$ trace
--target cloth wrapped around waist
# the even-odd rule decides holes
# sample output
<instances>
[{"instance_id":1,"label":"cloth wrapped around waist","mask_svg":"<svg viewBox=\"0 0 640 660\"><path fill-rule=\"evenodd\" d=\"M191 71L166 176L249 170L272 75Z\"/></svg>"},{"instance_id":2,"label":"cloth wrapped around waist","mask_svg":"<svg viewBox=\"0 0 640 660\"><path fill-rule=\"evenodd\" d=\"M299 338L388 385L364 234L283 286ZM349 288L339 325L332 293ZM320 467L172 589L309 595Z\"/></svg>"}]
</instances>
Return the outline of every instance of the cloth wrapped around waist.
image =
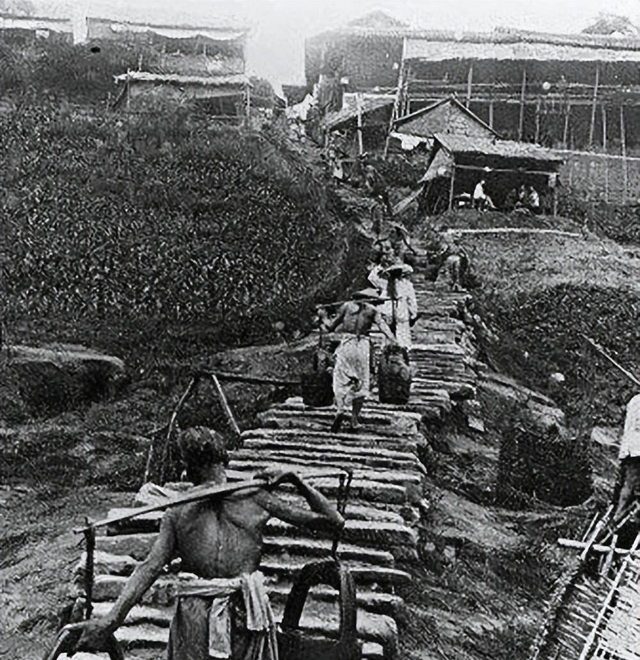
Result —
<instances>
[{"instance_id":1,"label":"cloth wrapped around waist","mask_svg":"<svg viewBox=\"0 0 640 660\"><path fill-rule=\"evenodd\" d=\"M258 652L246 655L257 660L277 659L277 650L275 646L275 637L276 623L265 586L263 574L257 571L232 578L208 580L203 586L185 584L180 586L178 592L179 606L175 617L181 616L180 603L191 598L206 599L211 601L208 618L208 654L209 658L224 659L235 657L232 647L232 634L231 607L233 598L241 595L246 615L246 628L249 633L256 633L262 639L259 644L252 643L248 645ZM191 657L199 657L195 651Z\"/></svg>"},{"instance_id":2,"label":"cloth wrapped around waist","mask_svg":"<svg viewBox=\"0 0 640 660\"><path fill-rule=\"evenodd\" d=\"M336 351L336 357L333 374L333 387L337 410L343 413L352 403L354 398L365 398L369 395L370 383L370 338L365 335L348 334L343 336L340 345Z\"/></svg>"}]
</instances>

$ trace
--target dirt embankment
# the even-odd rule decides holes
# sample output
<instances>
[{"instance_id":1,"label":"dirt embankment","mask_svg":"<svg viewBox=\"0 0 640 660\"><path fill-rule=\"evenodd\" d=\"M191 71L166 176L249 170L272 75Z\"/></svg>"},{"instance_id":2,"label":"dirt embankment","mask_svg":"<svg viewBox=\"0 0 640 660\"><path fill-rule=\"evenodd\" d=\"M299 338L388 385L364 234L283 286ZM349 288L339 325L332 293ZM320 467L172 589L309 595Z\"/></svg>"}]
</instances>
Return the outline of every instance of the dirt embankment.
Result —
<instances>
[{"instance_id":1,"label":"dirt embankment","mask_svg":"<svg viewBox=\"0 0 640 660\"><path fill-rule=\"evenodd\" d=\"M640 335L640 248L619 245L609 239L601 239L590 233L584 234L570 221L561 220L555 228L579 232L576 237L545 234L463 234L461 240L471 259L478 284L474 297L485 320L500 338L497 343L485 345L486 357L495 369L510 374L529 386L551 394L575 422L581 421L586 426L619 424L623 416L623 407L634 392L632 385L593 352L582 335L592 337L632 372L639 369L637 348ZM439 220L450 227L531 226L549 228L556 219L542 218L525 219L488 213L483 217L471 212L461 212ZM553 389L548 376L558 371L566 376L565 387Z\"/></svg>"}]
</instances>

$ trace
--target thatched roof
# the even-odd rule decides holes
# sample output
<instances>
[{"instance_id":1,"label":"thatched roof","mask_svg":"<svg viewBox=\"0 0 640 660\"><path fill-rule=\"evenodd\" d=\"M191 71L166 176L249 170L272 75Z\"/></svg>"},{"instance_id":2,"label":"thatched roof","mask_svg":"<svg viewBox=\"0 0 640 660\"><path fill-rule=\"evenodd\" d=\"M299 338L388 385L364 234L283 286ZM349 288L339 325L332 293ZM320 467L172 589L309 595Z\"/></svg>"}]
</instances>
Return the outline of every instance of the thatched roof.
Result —
<instances>
[{"instance_id":1,"label":"thatched roof","mask_svg":"<svg viewBox=\"0 0 640 660\"><path fill-rule=\"evenodd\" d=\"M321 124L327 130L334 130L354 121L357 119L358 111L355 95L344 94L343 108L338 111L328 113ZM361 114L363 117L370 113L386 106L392 106L395 101L395 97L390 95L370 95L362 94L360 106Z\"/></svg>"},{"instance_id":2,"label":"thatched roof","mask_svg":"<svg viewBox=\"0 0 640 660\"><path fill-rule=\"evenodd\" d=\"M632 62L640 63L640 40L634 40L634 47L626 48L608 48L583 44L549 43L541 41L483 40L474 37L482 35L468 35L468 38L446 40L412 36L406 40L405 59L427 61L431 62L451 60L490 60L537 61Z\"/></svg>"},{"instance_id":3,"label":"thatched roof","mask_svg":"<svg viewBox=\"0 0 640 660\"><path fill-rule=\"evenodd\" d=\"M171 39L190 39L202 37L215 41L233 41L244 39L249 32L249 28L232 19L222 18L217 21L210 19L197 24L186 24L178 23L174 24L150 21L120 21L112 18L88 17L88 23L108 25L113 33L145 33L150 32Z\"/></svg>"},{"instance_id":4,"label":"thatched roof","mask_svg":"<svg viewBox=\"0 0 640 660\"><path fill-rule=\"evenodd\" d=\"M436 143L440 145L455 158L462 155L479 155L487 157L495 157L509 159L516 159L545 162L561 163L565 160L561 155L554 151L535 144L505 140L491 140L448 134L438 133L434 137Z\"/></svg>"},{"instance_id":5,"label":"thatched roof","mask_svg":"<svg viewBox=\"0 0 640 660\"><path fill-rule=\"evenodd\" d=\"M623 37L589 34L559 34L536 32L506 28L497 28L490 32L459 32L448 30L421 30L401 25L362 25L355 22L344 27L324 32L312 37L312 41L318 40L322 41L330 37L351 36L358 38L375 37L405 37L409 40L444 43L449 42L459 44L467 43L472 44L544 44L556 46L573 46L579 48L630 51L640 51L640 38L631 36Z\"/></svg>"},{"instance_id":6,"label":"thatched roof","mask_svg":"<svg viewBox=\"0 0 640 660\"><path fill-rule=\"evenodd\" d=\"M131 71L127 73L115 76L116 82L146 82L179 86L184 85L193 85L219 87L236 87L240 88L250 84L248 78L242 74L211 76L179 75L180 74L156 74L147 72L135 71Z\"/></svg>"}]
</instances>

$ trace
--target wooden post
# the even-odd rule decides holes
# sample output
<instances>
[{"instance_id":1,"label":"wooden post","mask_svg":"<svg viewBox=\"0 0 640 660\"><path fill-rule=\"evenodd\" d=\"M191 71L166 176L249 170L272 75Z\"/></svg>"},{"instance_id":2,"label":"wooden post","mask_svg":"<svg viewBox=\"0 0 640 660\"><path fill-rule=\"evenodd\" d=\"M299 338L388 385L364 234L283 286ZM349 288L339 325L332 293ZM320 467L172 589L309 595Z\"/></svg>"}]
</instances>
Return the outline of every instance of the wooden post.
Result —
<instances>
[{"instance_id":1,"label":"wooden post","mask_svg":"<svg viewBox=\"0 0 640 660\"><path fill-rule=\"evenodd\" d=\"M472 89L473 73L473 64L470 64L468 73L467 86L466 103L466 107L469 108L470 106Z\"/></svg>"},{"instance_id":2,"label":"wooden post","mask_svg":"<svg viewBox=\"0 0 640 660\"><path fill-rule=\"evenodd\" d=\"M609 162L607 156L607 130L606 113L606 109L604 104L601 105L602 123L602 143L605 159L604 157L605 173L604 171L605 179L605 201L609 202Z\"/></svg>"},{"instance_id":3,"label":"wooden post","mask_svg":"<svg viewBox=\"0 0 640 660\"><path fill-rule=\"evenodd\" d=\"M626 155L626 138L624 114L624 106L620 105L620 125L621 143L623 171L623 203L626 203L627 199L628 181L628 173Z\"/></svg>"},{"instance_id":4,"label":"wooden post","mask_svg":"<svg viewBox=\"0 0 640 660\"><path fill-rule=\"evenodd\" d=\"M596 69L592 107L592 111L590 128L589 139L589 147L593 146L596 116L597 106L597 102L599 83L599 64L597 64Z\"/></svg>"},{"instance_id":5,"label":"wooden post","mask_svg":"<svg viewBox=\"0 0 640 660\"><path fill-rule=\"evenodd\" d=\"M489 124L490 128L494 129L494 103L493 98L490 99L489 108Z\"/></svg>"},{"instance_id":6,"label":"wooden post","mask_svg":"<svg viewBox=\"0 0 640 660\"><path fill-rule=\"evenodd\" d=\"M363 146L362 121L361 97L360 93L357 93L355 99L356 103L357 121L358 152L361 157L364 151Z\"/></svg>"},{"instance_id":7,"label":"wooden post","mask_svg":"<svg viewBox=\"0 0 640 660\"><path fill-rule=\"evenodd\" d=\"M540 99L537 99L535 109L535 135L534 142L537 143L539 142L540 134L540 119L541 103Z\"/></svg>"},{"instance_id":8,"label":"wooden post","mask_svg":"<svg viewBox=\"0 0 640 660\"><path fill-rule=\"evenodd\" d=\"M452 166L450 186L449 197L449 203L448 207L451 211L453 204L454 193L455 177L455 163L453 163Z\"/></svg>"},{"instance_id":9,"label":"wooden post","mask_svg":"<svg viewBox=\"0 0 640 660\"><path fill-rule=\"evenodd\" d=\"M398 116L404 84L405 62L406 42L406 38L403 38L402 52L399 72L397 90L389 125L383 154L383 159L386 160L388 153L389 146L394 123Z\"/></svg>"},{"instance_id":10,"label":"wooden post","mask_svg":"<svg viewBox=\"0 0 640 660\"><path fill-rule=\"evenodd\" d=\"M568 141L569 125L571 109L571 103L567 102L566 106L564 127L563 136L563 141L564 149L568 149Z\"/></svg>"},{"instance_id":11,"label":"wooden post","mask_svg":"<svg viewBox=\"0 0 640 660\"><path fill-rule=\"evenodd\" d=\"M520 105L519 128L518 133L518 140L522 141L523 137L524 123L525 96L526 90L526 67L523 71L522 86L521 88Z\"/></svg>"}]
</instances>

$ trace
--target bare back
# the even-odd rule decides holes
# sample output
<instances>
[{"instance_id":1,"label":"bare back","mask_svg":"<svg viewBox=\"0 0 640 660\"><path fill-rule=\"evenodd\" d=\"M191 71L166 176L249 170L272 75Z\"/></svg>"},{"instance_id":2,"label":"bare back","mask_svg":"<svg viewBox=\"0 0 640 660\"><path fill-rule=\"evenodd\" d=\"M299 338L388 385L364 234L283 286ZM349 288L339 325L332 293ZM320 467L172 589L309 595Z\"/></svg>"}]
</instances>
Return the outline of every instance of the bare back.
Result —
<instances>
[{"instance_id":1,"label":"bare back","mask_svg":"<svg viewBox=\"0 0 640 660\"><path fill-rule=\"evenodd\" d=\"M348 302L343 305L339 313L340 322L337 328L338 332L361 335L368 335L378 319L378 314L376 310L372 305L365 303Z\"/></svg>"},{"instance_id":2,"label":"bare back","mask_svg":"<svg viewBox=\"0 0 640 660\"><path fill-rule=\"evenodd\" d=\"M266 524L271 515L259 502L254 494L244 494L219 501L207 500L186 505L167 514L175 536L175 554L182 559L182 570L193 573L203 578L233 577L246 572L252 572L257 569L261 559L263 536Z\"/></svg>"}]
</instances>

